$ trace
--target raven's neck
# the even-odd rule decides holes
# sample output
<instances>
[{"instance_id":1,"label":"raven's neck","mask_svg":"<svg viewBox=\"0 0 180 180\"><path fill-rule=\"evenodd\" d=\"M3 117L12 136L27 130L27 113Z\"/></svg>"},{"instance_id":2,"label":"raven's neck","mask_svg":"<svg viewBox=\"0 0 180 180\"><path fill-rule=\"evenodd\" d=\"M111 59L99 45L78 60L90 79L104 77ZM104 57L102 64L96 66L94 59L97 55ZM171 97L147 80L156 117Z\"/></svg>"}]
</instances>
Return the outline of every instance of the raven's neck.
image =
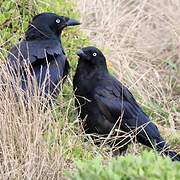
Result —
<instances>
[{"instance_id":1,"label":"raven's neck","mask_svg":"<svg viewBox=\"0 0 180 180\"><path fill-rule=\"evenodd\" d=\"M83 67L83 63L81 64L82 63L78 64L77 70L73 80L74 88L75 91L76 89L76 94L80 95L81 96L87 97L87 93L88 94L101 82L108 76L108 71L104 69L104 70L96 68L92 69L92 67L84 66Z\"/></svg>"},{"instance_id":2,"label":"raven's neck","mask_svg":"<svg viewBox=\"0 0 180 180\"><path fill-rule=\"evenodd\" d=\"M77 68L77 73L83 75L84 78L94 80L101 78L104 78L108 73L109 75L108 71L107 66L101 66L91 65L87 65L87 64L83 62L83 59L81 63L80 61Z\"/></svg>"},{"instance_id":3,"label":"raven's neck","mask_svg":"<svg viewBox=\"0 0 180 180\"><path fill-rule=\"evenodd\" d=\"M60 35L58 35L54 34L50 28L46 27L35 27L34 25L30 24L27 31L26 31L25 35L25 39L26 41L37 40L46 40L51 39L60 40Z\"/></svg>"}]
</instances>

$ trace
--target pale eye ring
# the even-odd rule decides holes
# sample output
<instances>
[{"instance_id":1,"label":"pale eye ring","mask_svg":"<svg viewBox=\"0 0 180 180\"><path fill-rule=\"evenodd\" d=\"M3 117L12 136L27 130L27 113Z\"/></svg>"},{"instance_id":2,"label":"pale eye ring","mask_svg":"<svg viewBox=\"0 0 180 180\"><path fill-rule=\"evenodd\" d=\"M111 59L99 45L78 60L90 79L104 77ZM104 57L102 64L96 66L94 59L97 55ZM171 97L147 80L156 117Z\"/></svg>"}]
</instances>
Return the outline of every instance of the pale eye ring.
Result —
<instances>
[{"instance_id":1,"label":"pale eye ring","mask_svg":"<svg viewBox=\"0 0 180 180\"><path fill-rule=\"evenodd\" d=\"M60 19L56 19L56 23L60 24L59 23L62 21Z\"/></svg>"},{"instance_id":2,"label":"pale eye ring","mask_svg":"<svg viewBox=\"0 0 180 180\"><path fill-rule=\"evenodd\" d=\"M93 53L93 56L97 56L97 53Z\"/></svg>"}]
</instances>

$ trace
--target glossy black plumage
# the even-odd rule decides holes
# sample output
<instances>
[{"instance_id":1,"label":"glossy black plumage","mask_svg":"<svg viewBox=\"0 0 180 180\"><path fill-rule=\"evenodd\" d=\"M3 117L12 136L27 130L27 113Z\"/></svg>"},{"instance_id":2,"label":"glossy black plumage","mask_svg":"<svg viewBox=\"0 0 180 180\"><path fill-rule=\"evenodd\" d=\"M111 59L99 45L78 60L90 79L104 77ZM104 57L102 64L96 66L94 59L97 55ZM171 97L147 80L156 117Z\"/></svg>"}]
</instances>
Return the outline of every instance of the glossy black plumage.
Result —
<instances>
[{"instance_id":1,"label":"glossy black plumage","mask_svg":"<svg viewBox=\"0 0 180 180\"><path fill-rule=\"evenodd\" d=\"M158 151L162 151L167 155L168 155L174 160L180 161L180 156L173 152L165 141L161 136L156 126L147 116L142 109L138 104L129 90L124 86L114 77L110 75L107 69L106 62L105 58L101 51L94 47L86 47L76 53L79 57L79 60L75 76L74 77L73 84L76 98L75 103L76 107L78 107L78 111L80 114L80 118L86 122L83 122L85 132L89 134L95 134L102 135L106 137L111 131L113 129L113 136L119 135L118 137L114 142L114 144L119 146L120 151L126 150L128 145L131 141L131 137L126 134L131 131L136 137L137 141L151 148L155 147ZM109 142L110 146L113 143ZM122 137L124 134L125 138Z\"/></svg>"},{"instance_id":2,"label":"glossy black plumage","mask_svg":"<svg viewBox=\"0 0 180 180\"><path fill-rule=\"evenodd\" d=\"M38 86L39 86L41 93L44 97L47 97L47 93L51 97L56 98L60 92L62 84L64 81L69 71L69 64L66 58L66 56L61 43L61 33L64 28L68 26L75 25L79 25L80 23L73 19L66 17L57 15L53 13L42 13L34 17L32 21L29 25L27 30L25 34L25 40L21 42L15 46L11 49L8 56L9 68L11 75L16 79L19 75L21 79L22 89L26 91L32 86L33 86L32 82L28 82L27 67L30 69L32 75L36 77ZM44 88L41 87L44 83Z\"/></svg>"}]
</instances>

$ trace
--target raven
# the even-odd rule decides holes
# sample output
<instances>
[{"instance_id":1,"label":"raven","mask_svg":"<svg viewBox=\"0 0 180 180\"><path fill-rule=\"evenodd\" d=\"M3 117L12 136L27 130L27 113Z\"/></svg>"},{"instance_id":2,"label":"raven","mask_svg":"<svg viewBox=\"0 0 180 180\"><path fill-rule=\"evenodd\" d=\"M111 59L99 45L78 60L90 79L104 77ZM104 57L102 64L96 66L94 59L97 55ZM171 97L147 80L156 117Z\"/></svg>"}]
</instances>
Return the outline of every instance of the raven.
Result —
<instances>
[{"instance_id":1,"label":"raven","mask_svg":"<svg viewBox=\"0 0 180 180\"><path fill-rule=\"evenodd\" d=\"M127 148L129 143L136 138L138 142L142 143L142 144L152 148L155 147L159 152L161 151L165 154L170 156L173 161L175 160L180 161L180 156L170 149L169 145L165 141L161 136L157 127L148 117L143 111L134 98L130 91L123 85L114 77L109 74L106 63L106 60L102 52L98 49L94 47L86 47L81 50L77 51L79 58L77 69L73 81L73 86L75 93L75 105L78 109L79 114L81 119L84 120L83 125L84 129L87 134L95 134L96 138L102 136L108 139L109 135L114 138L114 142L107 140L108 144L115 147L118 147L119 152L124 152Z\"/></svg>"},{"instance_id":2,"label":"raven","mask_svg":"<svg viewBox=\"0 0 180 180\"><path fill-rule=\"evenodd\" d=\"M21 42L12 48L9 53L8 58L8 68L12 77L17 80L17 76L20 77L21 86L25 93L27 91L31 88L34 89L34 85L31 78L29 83L27 69L30 70L30 75L36 79L38 87L40 90L40 95L44 97L48 95L54 99L58 96L62 85L65 80L70 68L64 51L61 42L61 33L64 28L68 26L78 25L81 23L76 20L72 19L68 17L60 16L56 14L52 13L42 13L33 17L32 21L33 22L29 23L27 31L25 33L25 40Z\"/></svg>"}]
</instances>

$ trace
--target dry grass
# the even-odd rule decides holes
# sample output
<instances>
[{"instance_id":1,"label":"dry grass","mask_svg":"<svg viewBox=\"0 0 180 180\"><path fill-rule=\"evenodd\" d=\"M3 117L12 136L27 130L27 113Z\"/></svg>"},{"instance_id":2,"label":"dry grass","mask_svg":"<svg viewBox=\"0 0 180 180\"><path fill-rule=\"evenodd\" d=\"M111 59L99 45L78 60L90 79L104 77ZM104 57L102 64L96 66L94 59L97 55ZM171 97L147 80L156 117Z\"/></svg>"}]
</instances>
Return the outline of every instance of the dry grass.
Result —
<instances>
[{"instance_id":1,"label":"dry grass","mask_svg":"<svg viewBox=\"0 0 180 180\"><path fill-rule=\"evenodd\" d=\"M73 159L71 155L73 150L74 149L82 144L82 140L81 136L82 131L78 132L79 130L73 123L69 122L70 113L76 115L74 107L72 107L73 96L72 94L68 94L69 101L64 101L52 102L52 108L45 106L48 102L40 96L40 89L34 87L32 90L29 85L29 91L24 92L21 88L21 84L20 77L16 77L16 82L8 72L6 60L2 60L0 66L0 78L3 77L3 82L0 80L0 135L0 179L62 179L64 176L64 169L71 168L71 164ZM27 75L29 83L32 81L34 85L37 84L35 78L28 73ZM84 151L86 151L86 143L84 143ZM64 98L61 93L59 98L63 99ZM53 100L49 98L48 101Z\"/></svg>"},{"instance_id":2,"label":"dry grass","mask_svg":"<svg viewBox=\"0 0 180 180\"><path fill-rule=\"evenodd\" d=\"M44 109L41 103L39 93L35 91L35 97L29 94L25 104L24 103L24 93L21 89L19 85L19 78L16 83L12 78L7 72L7 68L6 63L1 63L1 72L0 76L5 80L5 83L1 81L0 92L0 112L1 116L0 121L0 170L1 178L4 179L10 178L13 179L19 178L18 179L32 178L39 177L60 177L62 173L61 170L64 165L62 160L61 161L64 150L58 147L56 142L61 138L61 129L57 127L59 125L55 122L54 111L50 109L44 113ZM54 140L50 146L48 140L45 139L51 139L52 131L54 134ZM16 90L18 101L17 103L16 97L14 91ZM64 118L65 125L66 127L66 121Z\"/></svg>"},{"instance_id":3,"label":"dry grass","mask_svg":"<svg viewBox=\"0 0 180 180\"><path fill-rule=\"evenodd\" d=\"M179 136L180 128L180 114L179 110L180 104L180 79L180 48L179 44L180 40L180 16L178 8L180 4L179 0L162 0L158 1L154 0L83 0L77 0L78 8L83 14L81 19L83 30L90 36L92 44L96 44L100 48L108 49L107 59L111 62L111 66L114 70L119 80L129 88L137 98L140 104L156 114L152 121L157 122L160 118L162 126L159 128L167 135L172 134L170 135ZM164 130L165 127L169 129L166 133Z\"/></svg>"}]
</instances>

